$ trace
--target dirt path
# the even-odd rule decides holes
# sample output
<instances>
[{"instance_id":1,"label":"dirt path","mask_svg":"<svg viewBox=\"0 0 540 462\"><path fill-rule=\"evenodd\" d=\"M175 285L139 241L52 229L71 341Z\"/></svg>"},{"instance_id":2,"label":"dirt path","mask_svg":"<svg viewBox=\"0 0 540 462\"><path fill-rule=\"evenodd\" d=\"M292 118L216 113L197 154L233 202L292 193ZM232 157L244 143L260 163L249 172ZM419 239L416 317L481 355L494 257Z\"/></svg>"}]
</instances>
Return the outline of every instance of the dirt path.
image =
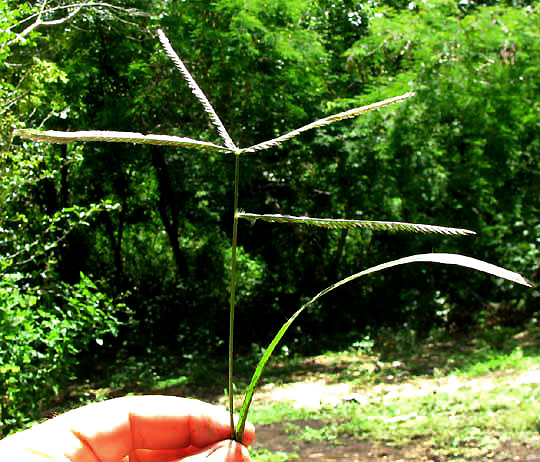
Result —
<instances>
[{"instance_id":1,"label":"dirt path","mask_svg":"<svg viewBox=\"0 0 540 462\"><path fill-rule=\"evenodd\" d=\"M459 378L453 375L441 379L427 378L418 378L399 383L381 383L358 392L351 383L328 383L328 379L310 380L281 385L268 384L262 387L255 396L255 402L274 401L288 401L296 408L302 408L317 409L324 405L336 405L343 401L352 400L360 404L366 404L372 396L383 396L388 399L392 399L397 396L404 397L419 397L426 396L433 392L453 394L463 388L470 388L479 391L488 391L502 384L512 385L535 384L540 384L540 366L521 372L510 372L506 374L497 374L467 379Z\"/></svg>"},{"instance_id":2,"label":"dirt path","mask_svg":"<svg viewBox=\"0 0 540 462\"><path fill-rule=\"evenodd\" d=\"M278 385L270 383L263 386L255 396L254 406L276 401L287 402L294 408L318 409L322 406L335 406L344 401L353 400L360 405L367 403L370 397L376 396L391 400L398 396L419 397L425 396L435 391L454 394L464 387L480 391L487 391L503 384L512 385L540 383L540 367L521 372L511 372L467 379L451 376L439 379L431 378L415 378L392 384L392 377L388 377L389 383L382 383L360 390L355 388L349 383L334 383L340 374L313 374L295 382ZM397 448L377 442L363 441L356 439L341 439L339 446L325 441L292 441L289 428L292 424L301 428L310 427L316 429L321 428L321 421L312 419L273 423L257 426L257 439L253 449L265 449L280 453L295 453L299 458L291 459L299 462L308 461L377 461L398 462L407 461L444 462L452 460L434 453L428 441L416 441L408 447ZM540 462L540 452L529 444L516 441L503 441L500 446L477 460ZM311 358L311 361L328 367L328 357ZM342 359L337 371L347 367L347 360ZM473 457L459 460L475 460ZM336 369L335 363L331 366Z\"/></svg>"},{"instance_id":3,"label":"dirt path","mask_svg":"<svg viewBox=\"0 0 540 462\"><path fill-rule=\"evenodd\" d=\"M456 395L456 399L470 391L488 395L501 388L510 390L522 386L537 390L540 386L540 365L530 366L529 370L505 370L471 378L450 375L449 371L459 369L460 363L466 357L466 364L474 363L474 354L483 347L474 339L453 339L437 343L433 342L415 350L409 357L397 347L388 354L369 355L357 352L311 357L269 365L263 377L264 382L254 395L253 409L268 407L268 403L284 403L291 408L291 418L265 425L258 424L253 448L260 454L275 454L262 459L269 461L293 460L299 462L317 461L452 462L494 461L540 462L540 438L525 440L516 436L511 440L506 436L479 431L491 441L490 446L474 447L476 441L465 442L456 434L459 450L455 452L466 456L449 456L453 449L435 445L424 429L402 446L392 446L391 441L363 439L339 434L339 445L319 431L320 439L314 438L308 441L294 436L300 432L315 433L329 423L315 418L297 420L300 413L293 409L308 408L314 417L322 406L337 406L347 401L362 407L371 401L382 401L385 407L399 398L421 398L431 395ZM205 387L195 389L175 387L169 390L172 394L195 397L226 406L221 389ZM537 352L540 347L540 330L533 335L521 333L511 338L514 342L509 351L519 347L523 353L532 345ZM395 428L402 420L424 418L411 410L411 414L399 415L395 417L371 416L367 419L382 419L386 428ZM480 355L478 361L480 365L485 357ZM246 384L250 377L244 377Z\"/></svg>"}]
</instances>

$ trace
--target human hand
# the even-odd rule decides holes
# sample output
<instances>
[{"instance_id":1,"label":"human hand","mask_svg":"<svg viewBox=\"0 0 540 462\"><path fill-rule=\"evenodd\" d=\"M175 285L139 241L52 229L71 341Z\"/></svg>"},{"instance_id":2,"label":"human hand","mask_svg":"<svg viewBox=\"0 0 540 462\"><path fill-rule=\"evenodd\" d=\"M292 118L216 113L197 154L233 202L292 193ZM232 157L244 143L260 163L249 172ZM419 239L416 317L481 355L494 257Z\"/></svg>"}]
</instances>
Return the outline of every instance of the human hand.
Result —
<instances>
[{"instance_id":1,"label":"human hand","mask_svg":"<svg viewBox=\"0 0 540 462\"><path fill-rule=\"evenodd\" d=\"M250 458L246 447L254 441L255 433L253 425L246 425L243 445L230 440L230 418L227 412L215 406L196 400L171 396L130 396L87 405L53 418L28 430L12 435L0 441L0 459L4 462L149 462L207 461L250 462Z\"/></svg>"}]
</instances>

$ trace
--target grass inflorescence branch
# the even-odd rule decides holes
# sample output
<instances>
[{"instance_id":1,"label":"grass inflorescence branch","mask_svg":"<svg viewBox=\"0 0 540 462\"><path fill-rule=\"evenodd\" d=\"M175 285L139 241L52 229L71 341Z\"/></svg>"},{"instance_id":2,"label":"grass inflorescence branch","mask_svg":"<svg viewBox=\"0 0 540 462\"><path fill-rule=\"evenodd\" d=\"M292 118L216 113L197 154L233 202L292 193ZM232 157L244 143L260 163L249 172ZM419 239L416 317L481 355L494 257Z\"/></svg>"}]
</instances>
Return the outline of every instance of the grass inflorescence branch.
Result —
<instances>
[{"instance_id":1,"label":"grass inflorescence branch","mask_svg":"<svg viewBox=\"0 0 540 462\"><path fill-rule=\"evenodd\" d=\"M193 93L201 103L205 111L208 115L211 121L224 141L226 146L233 151L237 150L236 146L216 112L206 96L188 70L180 58L171 45L168 39L162 30L158 29L158 36L167 54L175 64L182 74Z\"/></svg>"},{"instance_id":2,"label":"grass inflorescence branch","mask_svg":"<svg viewBox=\"0 0 540 462\"><path fill-rule=\"evenodd\" d=\"M331 124L340 121L357 117L365 113L391 105L404 101L411 97L416 95L413 91L408 93L368 105L341 112L318 120L299 128L293 130L276 138L249 147L242 150L243 153L254 153L258 151L269 149L277 146L284 142L297 136L304 132Z\"/></svg>"},{"instance_id":3,"label":"grass inflorescence branch","mask_svg":"<svg viewBox=\"0 0 540 462\"><path fill-rule=\"evenodd\" d=\"M153 134L146 135L135 132L126 132L95 130L96 131L75 131L71 132L48 130L26 129L16 129L13 133L14 136L41 142L56 143L71 143L76 141L91 142L119 142L139 144L165 145L205 151L228 152L232 152L231 150L223 146L204 141L183 137Z\"/></svg>"},{"instance_id":4,"label":"grass inflorescence branch","mask_svg":"<svg viewBox=\"0 0 540 462\"><path fill-rule=\"evenodd\" d=\"M374 231L414 232L427 234L432 233L450 235L469 235L476 234L475 232L467 229L430 225L413 223L386 221L359 220L345 219L316 218L305 216L295 216L275 214L258 214L243 212L238 212L237 217L252 221L261 220L268 222L289 223L302 224L333 229L340 228L350 229L357 228L362 228Z\"/></svg>"}]
</instances>

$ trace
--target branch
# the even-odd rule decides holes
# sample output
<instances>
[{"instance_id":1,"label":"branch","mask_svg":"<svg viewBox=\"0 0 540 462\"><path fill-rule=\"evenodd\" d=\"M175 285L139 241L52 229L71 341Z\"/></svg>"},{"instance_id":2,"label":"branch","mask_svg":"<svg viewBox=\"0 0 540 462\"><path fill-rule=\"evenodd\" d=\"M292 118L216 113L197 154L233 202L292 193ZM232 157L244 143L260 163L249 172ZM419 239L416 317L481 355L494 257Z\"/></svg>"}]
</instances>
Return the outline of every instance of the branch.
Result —
<instances>
[{"instance_id":1,"label":"branch","mask_svg":"<svg viewBox=\"0 0 540 462\"><path fill-rule=\"evenodd\" d=\"M104 2L89 2L85 3L75 3L66 5L62 5L42 10L23 19L6 29L7 33L14 28L36 18L35 22L28 26L21 32L16 34L16 38L1 45L3 47L8 46L19 41L24 41L24 37L35 29L40 26L46 26L62 24L78 14L82 8L91 7L102 7L120 11L131 16L142 16L149 17L149 14L133 8L126 8L120 7ZM55 20L43 21L41 16L60 10L72 9L76 9L64 17Z\"/></svg>"},{"instance_id":2,"label":"branch","mask_svg":"<svg viewBox=\"0 0 540 462\"><path fill-rule=\"evenodd\" d=\"M39 13L37 18L35 22L29 26L20 33L16 35L16 39L8 42L8 46L9 45L17 41L24 41L24 37L30 33L33 30L40 26L56 25L63 23L67 21L77 14L81 10L82 4L72 12L65 17L56 20L46 21L41 20L42 12Z\"/></svg>"}]
</instances>

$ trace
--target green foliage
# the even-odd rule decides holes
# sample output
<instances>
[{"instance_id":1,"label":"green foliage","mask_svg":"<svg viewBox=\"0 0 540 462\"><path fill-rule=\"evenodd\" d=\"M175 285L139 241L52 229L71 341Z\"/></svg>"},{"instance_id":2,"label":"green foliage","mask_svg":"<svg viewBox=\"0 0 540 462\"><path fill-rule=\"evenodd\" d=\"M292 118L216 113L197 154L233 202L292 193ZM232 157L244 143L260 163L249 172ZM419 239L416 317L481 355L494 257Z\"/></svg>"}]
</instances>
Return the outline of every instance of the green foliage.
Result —
<instances>
[{"instance_id":1,"label":"green foliage","mask_svg":"<svg viewBox=\"0 0 540 462\"><path fill-rule=\"evenodd\" d=\"M6 433L29 423L39 417L39 408L52 400L73 377L78 361L76 355L93 344L103 345L105 336L116 335L119 325L115 312L118 308L89 278L82 274L78 283L72 285L59 284L38 289L29 284L20 273L5 274L0 284L0 373L0 395L2 399L2 422Z\"/></svg>"},{"instance_id":2,"label":"green foliage","mask_svg":"<svg viewBox=\"0 0 540 462\"><path fill-rule=\"evenodd\" d=\"M531 33L539 27L538 16L523 10L505 10L495 7L479 10L475 16L469 15L459 25L448 21L438 40L446 45L438 53L431 47L431 58L418 77L418 104L411 108L410 118L400 120L391 142L392 151L399 152L400 176L409 180L402 194L411 198L410 209L412 213L448 219L454 217L466 226L481 232L482 238L475 246L475 251L489 260L503 261L508 259L516 269L535 268L538 253L537 244L530 240L515 247L512 243L521 240L520 235L532 236L538 227L537 196L538 172L531 162L539 148L530 121L537 120L539 108L536 95L540 89L530 73L540 65L539 49L531 41ZM462 310L467 296L460 290L452 299ZM495 295L484 287L479 296L489 299ZM498 288L499 297L512 297L502 288ZM421 187L420 178L428 177ZM510 298L506 303L519 304ZM412 184L420 186L414 192ZM519 251L519 262L514 260Z\"/></svg>"},{"instance_id":3,"label":"green foliage","mask_svg":"<svg viewBox=\"0 0 540 462\"><path fill-rule=\"evenodd\" d=\"M0 87L0 103L2 110L0 121L0 196L3 206L0 212L0 351L0 404L4 434L16 430L40 417L43 407L49 404L76 375L82 352L102 349L118 331L121 316L124 320L129 316L124 306L112 298L110 287L89 264L89 245L92 240L90 230L105 217L119 213L119 204L106 197L77 201L71 187L72 181L80 172L81 148L53 147L13 142L12 130L26 125L64 127L68 118L79 116L70 104L73 95L65 91L71 79L58 61L58 43L41 34L47 21L61 19L66 10L61 7L48 10L46 4L35 6L25 3L14 6L9 2L0 2L2 29L0 33L0 53L3 57ZM91 281L99 281L100 289Z\"/></svg>"},{"instance_id":4,"label":"green foliage","mask_svg":"<svg viewBox=\"0 0 540 462\"><path fill-rule=\"evenodd\" d=\"M370 34L348 51L349 71L363 79L373 95L387 96L387 91L404 91L412 86L418 95L407 103L407 109L393 120L374 115L358 121L352 130L338 126L321 132L314 140L313 167L304 170L314 188L327 194L319 194L321 203L348 209L347 215L370 218L382 213L390 219L443 224L459 223L477 232L479 237L459 244L459 248L489 261L503 262L510 257L512 242L519 242L520 266L509 265L523 272L537 267L537 245L529 237L536 235L536 169L529 161L537 148L528 120L537 120L537 84L528 78L530 70L538 68L538 48L532 38L538 29L538 16L531 9L481 8L464 18L447 2L428 2L414 10L397 12L381 8L370 21ZM452 274L453 289L449 288L451 276L445 272L420 271L427 284L413 283L409 291L401 289L402 302L396 304L387 299L385 294L396 292L403 279L386 276L384 286L371 285L372 295L365 298L368 306L384 306L385 316L366 321L378 325L392 318L399 324L406 322L425 333L436 322L460 327L482 320L483 300L489 299L516 315L514 322L521 323L535 311L536 290L514 297L506 285L485 286L475 279L464 284ZM393 255L397 247L427 251L431 244L424 246L417 240L404 237L396 247L379 238L369 238L370 255ZM342 259L343 269L356 258L371 258L361 251L347 246ZM449 294L442 311L432 294L441 287ZM306 200L303 206L315 216L317 204ZM353 296L347 294L335 302L337 306ZM344 203L335 205L334 197L347 197ZM442 247L455 250L454 244L442 241ZM342 152L330 159L327 152ZM350 232L345 242L353 244ZM439 316L445 309L449 316Z\"/></svg>"},{"instance_id":5,"label":"green foliage","mask_svg":"<svg viewBox=\"0 0 540 462\"><path fill-rule=\"evenodd\" d=\"M261 288L266 270L264 262L259 258L252 258L240 245L237 249L236 260L237 258L237 268L238 288L236 296L239 304L246 306L251 306L254 299L262 288ZM232 258L230 246L226 252L226 257L224 261L225 267L225 275L227 283L230 281L231 276Z\"/></svg>"}]
</instances>

